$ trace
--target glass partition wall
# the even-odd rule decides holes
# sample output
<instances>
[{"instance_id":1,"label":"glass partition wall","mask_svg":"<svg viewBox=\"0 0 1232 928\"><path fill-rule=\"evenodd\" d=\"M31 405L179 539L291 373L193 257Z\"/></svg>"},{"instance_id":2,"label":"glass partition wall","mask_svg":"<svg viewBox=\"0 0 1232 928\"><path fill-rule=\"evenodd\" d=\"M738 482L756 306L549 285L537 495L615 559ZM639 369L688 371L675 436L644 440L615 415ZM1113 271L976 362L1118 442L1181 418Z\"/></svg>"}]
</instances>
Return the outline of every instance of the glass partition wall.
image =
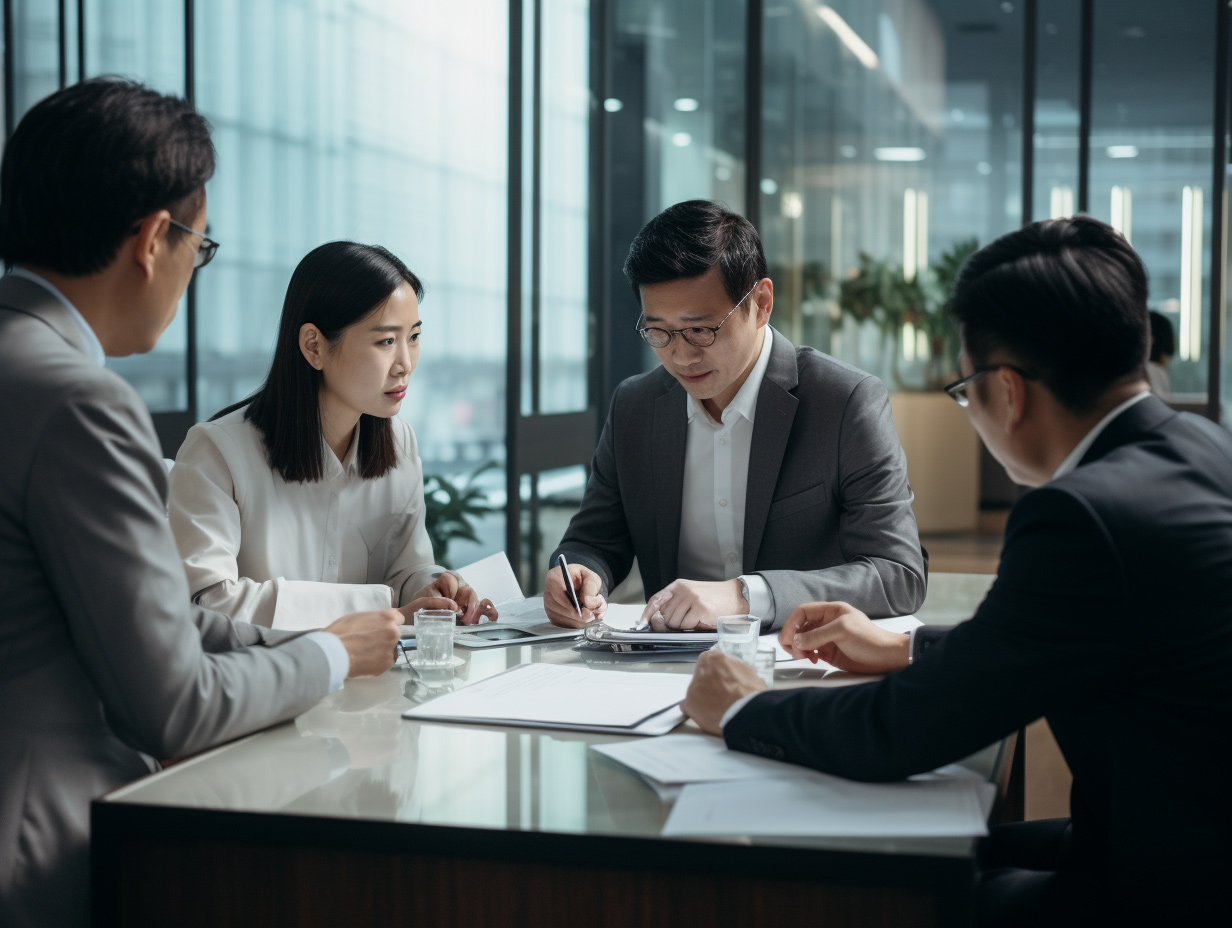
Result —
<instances>
[{"instance_id":1,"label":"glass partition wall","mask_svg":"<svg viewBox=\"0 0 1232 928\"><path fill-rule=\"evenodd\" d=\"M1225 319L1228 8L1216 0L776 0L462 0L449 4L401 4L370 0L216 0L4 0L4 99L7 130L37 99L85 74L121 73L192 98L214 124L220 167L210 187L210 232L224 247L194 283L174 328L151 355L110 362L147 399L170 457L190 424L251 393L265 373L287 280L299 257L324 240L347 238L386 244L426 280L424 356L404 408L443 501L474 487L473 540L455 538L446 559L459 564L504 546L529 592L541 582L547 555L580 498L589 459L615 383L656 363L633 330L638 304L620 270L630 241L644 222L673 201L715 198L750 217L762 233L776 286L775 324L785 335L878 374L902 402L930 395L954 370L954 341L941 312L954 271L968 251L1031 219L1088 211L1122 229L1151 271L1151 306L1173 324L1178 349L1169 366L1175 403L1226 420L1230 385ZM1012 492L991 490L985 467L985 497L1007 502Z\"/></svg>"}]
</instances>

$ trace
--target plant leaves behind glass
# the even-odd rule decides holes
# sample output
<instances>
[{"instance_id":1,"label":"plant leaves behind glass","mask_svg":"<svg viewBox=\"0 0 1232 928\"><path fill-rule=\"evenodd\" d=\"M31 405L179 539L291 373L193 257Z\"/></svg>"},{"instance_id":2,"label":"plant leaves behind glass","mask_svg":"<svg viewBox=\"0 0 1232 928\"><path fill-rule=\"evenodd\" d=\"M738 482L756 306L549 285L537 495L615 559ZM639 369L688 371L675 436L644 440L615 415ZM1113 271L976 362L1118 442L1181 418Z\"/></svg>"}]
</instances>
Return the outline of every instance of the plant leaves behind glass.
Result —
<instances>
[{"instance_id":1,"label":"plant leaves behind glass","mask_svg":"<svg viewBox=\"0 0 1232 928\"><path fill-rule=\"evenodd\" d=\"M475 533L474 520L501 510L488 504L484 490L474 485L474 481L483 473L498 466L495 461L487 461L464 478L454 480L439 474L426 475L424 479L425 528L431 542L436 563L448 568L447 552L450 542L455 539L462 539L478 543L479 539Z\"/></svg>"}]
</instances>

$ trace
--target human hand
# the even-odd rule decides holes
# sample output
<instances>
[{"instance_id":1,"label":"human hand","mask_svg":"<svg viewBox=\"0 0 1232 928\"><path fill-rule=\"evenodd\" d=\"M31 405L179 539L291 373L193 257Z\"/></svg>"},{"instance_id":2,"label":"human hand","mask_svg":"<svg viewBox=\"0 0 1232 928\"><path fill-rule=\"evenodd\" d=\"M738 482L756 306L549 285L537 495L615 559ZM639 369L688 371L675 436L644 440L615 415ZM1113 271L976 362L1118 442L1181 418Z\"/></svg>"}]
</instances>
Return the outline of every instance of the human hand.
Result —
<instances>
[{"instance_id":1,"label":"human hand","mask_svg":"<svg viewBox=\"0 0 1232 928\"><path fill-rule=\"evenodd\" d=\"M417 597L440 597L451 601L451 606L420 606L416 608L451 608L460 614L457 624L468 625L478 624L484 616L494 621L499 615L493 603L488 599L480 599L475 591L452 572L445 572L418 592ZM413 616L413 612L408 614L408 619Z\"/></svg>"},{"instance_id":2,"label":"human hand","mask_svg":"<svg viewBox=\"0 0 1232 928\"><path fill-rule=\"evenodd\" d=\"M350 662L348 677L377 675L389 669L393 662L403 620L401 612L393 608L374 612L356 613L344 616L323 629L337 636L347 650Z\"/></svg>"},{"instance_id":3,"label":"human hand","mask_svg":"<svg viewBox=\"0 0 1232 928\"><path fill-rule=\"evenodd\" d=\"M422 596L398 608L404 619L404 624L413 625L416 612L420 610L441 610L453 612L455 615L461 611L457 603L452 599L436 596Z\"/></svg>"},{"instance_id":4,"label":"human hand","mask_svg":"<svg viewBox=\"0 0 1232 928\"><path fill-rule=\"evenodd\" d=\"M643 620L649 620L654 631L685 630L714 630L719 616L747 614L748 604L742 595L739 581L706 582L677 579L650 597L642 616Z\"/></svg>"},{"instance_id":5,"label":"human hand","mask_svg":"<svg viewBox=\"0 0 1232 928\"><path fill-rule=\"evenodd\" d=\"M568 565L570 578L583 611L580 618L566 589L564 579L558 567L548 570L544 586L544 606L549 619L554 625L570 628L579 628L591 623L602 617L607 607L606 600L600 595L602 580L595 572L579 564Z\"/></svg>"},{"instance_id":6,"label":"human hand","mask_svg":"<svg viewBox=\"0 0 1232 928\"><path fill-rule=\"evenodd\" d=\"M701 654L681 709L708 734L721 735L720 723L724 714L736 701L749 694L767 689L766 685L746 662L717 651L706 651Z\"/></svg>"},{"instance_id":7,"label":"human hand","mask_svg":"<svg viewBox=\"0 0 1232 928\"><path fill-rule=\"evenodd\" d=\"M802 604L792 612L779 635L779 643L796 658L807 658L815 663L822 660L844 671L868 674L885 673L901 669L909 664L910 639L908 635L888 631L876 625L863 613L846 603L827 602Z\"/></svg>"}]
</instances>

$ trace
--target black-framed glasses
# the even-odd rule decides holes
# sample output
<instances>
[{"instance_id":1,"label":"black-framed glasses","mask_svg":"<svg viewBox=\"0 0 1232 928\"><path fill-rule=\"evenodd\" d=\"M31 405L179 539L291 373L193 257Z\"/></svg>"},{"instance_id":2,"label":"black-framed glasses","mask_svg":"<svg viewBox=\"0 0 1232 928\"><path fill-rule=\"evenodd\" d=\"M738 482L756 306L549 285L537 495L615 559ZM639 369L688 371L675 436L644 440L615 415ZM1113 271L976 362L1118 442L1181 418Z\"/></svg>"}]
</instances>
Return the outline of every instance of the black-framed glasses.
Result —
<instances>
[{"instance_id":1,"label":"black-framed glasses","mask_svg":"<svg viewBox=\"0 0 1232 928\"><path fill-rule=\"evenodd\" d=\"M640 325L643 314L639 314L636 330L645 342L653 348L664 348L669 344L674 336L678 334L692 346L704 348L713 345L717 336L717 332L743 302L756 290L760 280L733 307L717 326L694 326L673 330L657 327L645 327Z\"/></svg>"},{"instance_id":2,"label":"black-framed glasses","mask_svg":"<svg viewBox=\"0 0 1232 928\"><path fill-rule=\"evenodd\" d=\"M969 376L949 385L944 387L944 391L960 406L966 408L969 404L969 397L967 391L970 385L983 376L993 371L1003 368L1007 368L1013 370L1025 379L1031 380L1038 379L1036 375L1012 364L1004 363L999 363L978 368Z\"/></svg>"},{"instance_id":3,"label":"black-framed glasses","mask_svg":"<svg viewBox=\"0 0 1232 928\"><path fill-rule=\"evenodd\" d=\"M194 257L194 269L201 268L208 264L214 257L219 247L219 243L209 238L202 232L196 230L189 226L173 219L169 219L170 224L190 234L200 236L202 240Z\"/></svg>"}]
</instances>

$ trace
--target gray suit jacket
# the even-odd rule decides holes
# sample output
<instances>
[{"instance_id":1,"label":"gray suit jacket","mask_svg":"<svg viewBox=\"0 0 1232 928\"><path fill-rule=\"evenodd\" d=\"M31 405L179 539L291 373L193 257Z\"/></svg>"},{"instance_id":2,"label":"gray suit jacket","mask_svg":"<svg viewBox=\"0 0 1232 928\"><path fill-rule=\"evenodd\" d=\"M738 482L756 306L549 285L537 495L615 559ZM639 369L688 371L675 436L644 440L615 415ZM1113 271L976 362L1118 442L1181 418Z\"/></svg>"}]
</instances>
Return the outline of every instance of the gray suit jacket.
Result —
<instances>
[{"instance_id":1,"label":"gray suit jacket","mask_svg":"<svg viewBox=\"0 0 1232 928\"><path fill-rule=\"evenodd\" d=\"M185 575L166 517L167 477L149 414L135 392L121 378L87 359L79 330L66 309L44 288L23 278L0 278L0 570L0 925L86 925L88 909L88 832L90 800L154 769L151 758L189 754L301 713L328 691L328 660L316 643L260 629L191 605Z\"/></svg>"},{"instance_id":2,"label":"gray suit jacket","mask_svg":"<svg viewBox=\"0 0 1232 928\"><path fill-rule=\"evenodd\" d=\"M795 607L809 601L845 600L874 617L910 614L925 597L927 560L919 541L905 461L890 411L887 392L879 379L810 348L797 348L774 330L769 365L758 395L749 464L743 539L743 572L764 577L776 603L774 627L780 627ZM608 591L626 577L636 555L647 597L677 578L687 427L686 392L663 367L625 380L617 389L592 462L592 471L579 512L574 516L556 552L597 572Z\"/></svg>"}]
</instances>

